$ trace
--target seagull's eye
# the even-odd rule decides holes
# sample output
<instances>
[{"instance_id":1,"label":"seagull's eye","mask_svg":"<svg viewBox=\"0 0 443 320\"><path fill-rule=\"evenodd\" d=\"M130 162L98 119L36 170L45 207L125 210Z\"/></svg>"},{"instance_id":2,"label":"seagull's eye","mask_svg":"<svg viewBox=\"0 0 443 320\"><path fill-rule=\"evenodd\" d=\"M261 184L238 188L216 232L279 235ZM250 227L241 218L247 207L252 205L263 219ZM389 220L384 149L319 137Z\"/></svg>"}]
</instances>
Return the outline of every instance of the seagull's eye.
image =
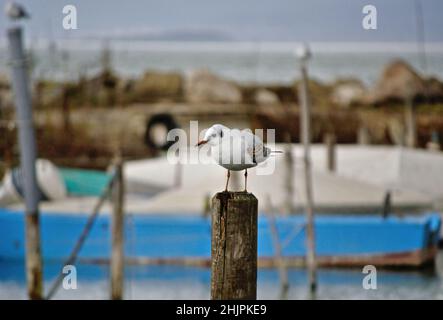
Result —
<instances>
[{"instance_id":1,"label":"seagull's eye","mask_svg":"<svg viewBox=\"0 0 443 320\"><path fill-rule=\"evenodd\" d=\"M216 137L216 133L214 133L211 135L214 139Z\"/></svg>"}]
</instances>

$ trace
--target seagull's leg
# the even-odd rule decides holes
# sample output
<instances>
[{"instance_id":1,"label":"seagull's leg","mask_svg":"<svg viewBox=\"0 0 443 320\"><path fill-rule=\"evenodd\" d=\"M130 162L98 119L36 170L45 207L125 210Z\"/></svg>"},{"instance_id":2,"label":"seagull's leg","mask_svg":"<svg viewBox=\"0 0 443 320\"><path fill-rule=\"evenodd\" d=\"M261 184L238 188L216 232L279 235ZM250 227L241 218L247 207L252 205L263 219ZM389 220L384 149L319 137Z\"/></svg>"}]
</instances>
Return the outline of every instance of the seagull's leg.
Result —
<instances>
[{"instance_id":1,"label":"seagull's leg","mask_svg":"<svg viewBox=\"0 0 443 320\"><path fill-rule=\"evenodd\" d=\"M228 190L228 186L230 175L230 171L228 168L227 175L227 179L226 183L225 192L229 191Z\"/></svg>"},{"instance_id":2,"label":"seagull's leg","mask_svg":"<svg viewBox=\"0 0 443 320\"><path fill-rule=\"evenodd\" d=\"M244 192L247 192L247 182L248 172L246 168L245 171L244 175L245 179L245 187Z\"/></svg>"}]
</instances>

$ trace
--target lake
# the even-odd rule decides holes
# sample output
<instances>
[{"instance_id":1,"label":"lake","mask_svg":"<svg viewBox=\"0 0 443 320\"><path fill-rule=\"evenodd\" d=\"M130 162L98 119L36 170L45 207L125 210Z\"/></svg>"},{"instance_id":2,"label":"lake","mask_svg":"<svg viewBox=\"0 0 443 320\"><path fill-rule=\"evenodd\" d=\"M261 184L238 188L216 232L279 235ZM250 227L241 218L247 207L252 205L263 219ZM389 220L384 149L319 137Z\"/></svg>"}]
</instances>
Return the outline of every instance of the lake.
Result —
<instances>
[{"instance_id":1,"label":"lake","mask_svg":"<svg viewBox=\"0 0 443 320\"><path fill-rule=\"evenodd\" d=\"M399 271L377 270L377 290L367 290L363 288L362 283L364 276L360 269L320 269L318 273L318 299L443 299L443 254L441 250L437 259L435 272L425 271ZM210 270L205 268L167 266L132 266L125 269L125 299L209 299L210 275ZM77 289L65 290L61 286L54 299L109 299L109 267L104 265L77 265ZM23 263L1 261L0 266L0 299L26 299L26 288ZM258 299L280 299L280 291L278 270L273 269L260 269L258 275ZM304 269L290 269L288 273L290 288L288 294L288 299L307 299L307 277ZM44 283L47 291L61 265L55 264L45 265L45 278L51 280Z\"/></svg>"}]
</instances>

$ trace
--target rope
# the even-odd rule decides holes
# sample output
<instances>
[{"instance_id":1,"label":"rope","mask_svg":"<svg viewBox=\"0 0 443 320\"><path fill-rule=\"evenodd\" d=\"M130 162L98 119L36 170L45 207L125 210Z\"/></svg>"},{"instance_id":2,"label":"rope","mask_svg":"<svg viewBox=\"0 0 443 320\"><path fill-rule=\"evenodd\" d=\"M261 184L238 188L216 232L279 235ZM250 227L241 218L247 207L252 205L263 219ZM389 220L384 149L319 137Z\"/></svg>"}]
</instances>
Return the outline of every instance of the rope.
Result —
<instances>
[{"instance_id":1,"label":"rope","mask_svg":"<svg viewBox=\"0 0 443 320\"><path fill-rule=\"evenodd\" d=\"M109 195L112 189L115 178L115 173L112 178L108 183L107 187L101 195L96 204L84 227L82 232L68 258L63 265L70 265L75 262L80 251L91 230L96 218L98 215L102 206ZM45 299L49 300L54 296L63 280L64 276L63 272L60 272L51 287Z\"/></svg>"}]
</instances>

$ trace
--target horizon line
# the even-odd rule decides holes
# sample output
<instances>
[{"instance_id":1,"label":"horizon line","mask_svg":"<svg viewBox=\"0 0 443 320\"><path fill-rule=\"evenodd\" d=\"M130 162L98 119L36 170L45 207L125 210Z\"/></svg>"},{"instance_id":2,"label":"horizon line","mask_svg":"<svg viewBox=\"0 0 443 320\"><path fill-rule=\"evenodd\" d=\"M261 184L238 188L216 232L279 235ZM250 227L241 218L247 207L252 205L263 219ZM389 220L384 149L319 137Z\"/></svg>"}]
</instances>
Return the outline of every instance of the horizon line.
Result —
<instances>
[{"instance_id":1,"label":"horizon line","mask_svg":"<svg viewBox=\"0 0 443 320\"><path fill-rule=\"evenodd\" d=\"M264 41L244 40L246 41L232 40L200 41L190 40L166 40L114 39L86 38L82 37L49 39L45 37L26 37L26 44L34 48L41 49L47 47L50 43L76 50L99 50L106 46L113 50L146 50L159 51L163 50L178 51L191 51L195 50L208 51L236 52L249 51L280 52L292 51L304 44L308 44L312 51L329 53L340 52L353 52L357 53L362 52L398 52L413 53L419 51L422 44L410 41L314 41L310 42L302 41ZM433 41L423 43L427 53L443 53L443 41L433 42ZM6 49L6 37L0 37L0 49ZM90 45L86 48L80 46L88 41ZM226 46L226 44L231 44L231 46ZM77 43L80 47L76 48Z\"/></svg>"}]
</instances>

